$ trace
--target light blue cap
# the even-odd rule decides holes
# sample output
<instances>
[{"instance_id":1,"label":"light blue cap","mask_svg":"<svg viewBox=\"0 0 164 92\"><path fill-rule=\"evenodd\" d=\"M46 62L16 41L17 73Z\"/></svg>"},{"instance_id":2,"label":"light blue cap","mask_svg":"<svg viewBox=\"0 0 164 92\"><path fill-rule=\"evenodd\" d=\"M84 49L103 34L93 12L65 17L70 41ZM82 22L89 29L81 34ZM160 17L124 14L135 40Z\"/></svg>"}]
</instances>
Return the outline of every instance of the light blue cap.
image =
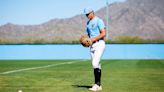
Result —
<instances>
[{"instance_id":1,"label":"light blue cap","mask_svg":"<svg viewBox=\"0 0 164 92\"><path fill-rule=\"evenodd\" d=\"M85 8L84 10L84 14L88 14L94 11L92 10L94 9L89 8Z\"/></svg>"}]
</instances>

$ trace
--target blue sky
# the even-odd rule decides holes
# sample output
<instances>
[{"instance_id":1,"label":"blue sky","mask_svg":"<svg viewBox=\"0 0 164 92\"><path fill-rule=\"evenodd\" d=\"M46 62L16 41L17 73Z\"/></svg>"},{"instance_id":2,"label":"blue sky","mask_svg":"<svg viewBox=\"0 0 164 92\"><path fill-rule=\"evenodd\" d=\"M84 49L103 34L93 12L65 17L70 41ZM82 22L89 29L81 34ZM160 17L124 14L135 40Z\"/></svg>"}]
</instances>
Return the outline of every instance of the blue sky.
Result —
<instances>
[{"instance_id":1,"label":"blue sky","mask_svg":"<svg viewBox=\"0 0 164 92\"><path fill-rule=\"evenodd\" d=\"M33 24L40 24L48 21L55 18L67 18L72 17L76 15L81 14L83 13L83 9L87 7L91 7L92 8L96 11L103 7L105 7L106 3L107 0L0 0L0 25L3 25L7 23L11 23L24 25ZM109 3L124 1L126 0L108 0Z\"/></svg>"}]
</instances>

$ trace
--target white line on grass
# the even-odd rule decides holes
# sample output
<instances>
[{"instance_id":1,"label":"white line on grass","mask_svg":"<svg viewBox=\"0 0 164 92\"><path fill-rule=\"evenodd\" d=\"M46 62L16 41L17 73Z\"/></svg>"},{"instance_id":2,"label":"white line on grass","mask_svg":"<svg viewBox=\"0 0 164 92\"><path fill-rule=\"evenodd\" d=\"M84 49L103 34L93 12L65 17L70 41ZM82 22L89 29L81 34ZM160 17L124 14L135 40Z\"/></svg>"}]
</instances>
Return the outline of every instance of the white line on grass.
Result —
<instances>
[{"instance_id":1,"label":"white line on grass","mask_svg":"<svg viewBox=\"0 0 164 92\"><path fill-rule=\"evenodd\" d=\"M47 66L34 67L21 69L9 71L0 73L1 74L9 74L19 72L30 70L38 69L51 67L63 65L69 64L78 63L76 61L72 61L70 62L66 62L57 64L45 65ZM79 60L82 61L87 61L85 60Z\"/></svg>"}]
</instances>

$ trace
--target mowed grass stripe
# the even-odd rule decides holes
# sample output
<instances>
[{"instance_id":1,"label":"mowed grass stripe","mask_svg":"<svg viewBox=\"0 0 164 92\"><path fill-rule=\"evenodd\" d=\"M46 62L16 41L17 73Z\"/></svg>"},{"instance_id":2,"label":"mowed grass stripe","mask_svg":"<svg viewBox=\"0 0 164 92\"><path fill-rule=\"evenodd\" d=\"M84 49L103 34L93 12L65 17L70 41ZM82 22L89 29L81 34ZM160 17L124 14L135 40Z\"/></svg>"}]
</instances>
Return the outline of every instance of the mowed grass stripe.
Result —
<instances>
[{"instance_id":1,"label":"mowed grass stripe","mask_svg":"<svg viewBox=\"0 0 164 92\"><path fill-rule=\"evenodd\" d=\"M108 92L110 89L110 92L164 92L161 90L164 90L164 60L113 60L115 61L104 62L104 68L103 77L106 79L103 79L105 85L103 86L105 87L104 92ZM108 68L108 72L107 70ZM110 64L107 64L108 63ZM106 81L107 80L109 81Z\"/></svg>"},{"instance_id":2,"label":"mowed grass stripe","mask_svg":"<svg viewBox=\"0 0 164 92\"><path fill-rule=\"evenodd\" d=\"M59 65L58 67L50 67L38 69L31 70L24 72L9 74L4 75L0 75L0 92L16 92L20 89L24 92L90 92L87 87L91 86L94 80L93 79L93 72L90 60L86 62L80 62L80 60L79 59L79 63L75 63L63 65ZM101 61L102 65L102 83L103 91L100 92L163 92L164 88L164 60L103 60ZM56 64L67 62L72 62L69 60L64 61L62 60L53 60L53 62L44 60L46 61L30 61L24 62L24 64L39 65L38 66L50 63L52 64ZM0 70L4 68L5 67L0 67ZM4 62L4 66L6 66ZM9 62L13 63L12 61Z\"/></svg>"}]
</instances>

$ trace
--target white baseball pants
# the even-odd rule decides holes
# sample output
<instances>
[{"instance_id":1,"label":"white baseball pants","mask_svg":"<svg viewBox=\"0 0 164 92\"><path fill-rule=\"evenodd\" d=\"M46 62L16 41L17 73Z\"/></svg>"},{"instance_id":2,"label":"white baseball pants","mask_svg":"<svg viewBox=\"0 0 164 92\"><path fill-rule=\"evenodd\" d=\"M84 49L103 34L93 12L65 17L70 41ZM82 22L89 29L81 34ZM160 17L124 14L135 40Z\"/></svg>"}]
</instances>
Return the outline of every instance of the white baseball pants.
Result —
<instances>
[{"instance_id":1,"label":"white baseball pants","mask_svg":"<svg viewBox=\"0 0 164 92\"><path fill-rule=\"evenodd\" d=\"M94 43L93 44L90 48L90 53L92 60L92 65L94 69L97 68L101 69L101 65L100 61L105 48L105 44L104 40L100 40Z\"/></svg>"}]
</instances>

